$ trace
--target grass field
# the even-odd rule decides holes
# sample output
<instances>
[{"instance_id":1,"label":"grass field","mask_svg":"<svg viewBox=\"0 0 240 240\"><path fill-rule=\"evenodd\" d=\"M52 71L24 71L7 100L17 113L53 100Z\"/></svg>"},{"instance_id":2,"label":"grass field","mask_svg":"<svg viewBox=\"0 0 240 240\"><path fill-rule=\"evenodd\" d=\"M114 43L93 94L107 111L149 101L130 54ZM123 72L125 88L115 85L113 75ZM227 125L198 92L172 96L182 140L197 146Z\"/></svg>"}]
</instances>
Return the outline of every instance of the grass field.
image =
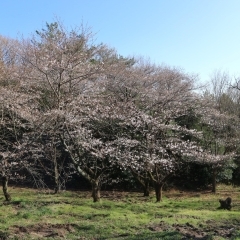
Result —
<instances>
[{"instance_id":1,"label":"grass field","mask_svg":"<svg viewBox=\"0 0 240 240\"><path fill-rule=\"evenodd\" d=\"M74 192L66 191L54 196L49 192L39 191L31 189L10 187L9 191L12 197L12 201L8 203L4 201L4 196L0 197L0 239L110 239L129 239L133 240L144 239L214 239L218 240L223 239L240 239L240 188L236 188L222 185L218 187L217 195L210 192L182 192L175 190L164 192L164 197L162 202L156 204L154 194L149 197L142 197L142 193L116 192L102 192L102 198L100 203L93 203L91 197L90 192ZM218 199L227 197L231 196L233 200L233 207L231 211L218 209L219 205Z\"/></svg>"}]
</instances>

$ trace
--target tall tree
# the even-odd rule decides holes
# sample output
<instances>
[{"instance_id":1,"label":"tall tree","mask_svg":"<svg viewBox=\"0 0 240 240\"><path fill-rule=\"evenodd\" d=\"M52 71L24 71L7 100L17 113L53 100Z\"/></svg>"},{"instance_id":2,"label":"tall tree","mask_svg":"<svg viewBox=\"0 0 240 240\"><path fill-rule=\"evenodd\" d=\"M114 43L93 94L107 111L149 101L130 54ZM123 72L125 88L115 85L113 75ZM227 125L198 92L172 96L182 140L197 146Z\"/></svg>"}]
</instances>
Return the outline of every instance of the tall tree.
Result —
<instances>
[{"instance_id":1,"label":"tall tree","mask_svg":"<svg viewBox=\"0 0 240 240\"><path fill-rule=\"evenodd\" d=\"M46 150L51 145L50 142L53 141L52 149L52 153L56 151L56 144L60 143L59 130L64 122L63 118L58 114L61 110L72 109L74 103L74 99L84 92L90 89L93 84L100 76L103 66L102 62L98 60L98 54L103 45L93 45L93 33L85 27L68 30L58 21L50 24L46 23L46 28L36 32L31 38L22 40L19 54L21 57L21 67L18 74L23 91L34 94L38 102L35 106L38 110L36 114L38 121L34 122L38 137L36 139L39 143L46 144ZM59 171L62 167L61 157L57 158L56 154L51 154L47 156L52 156L52 160L55 176L56 184L60 175ZM41 141L47 134L51 141ZM55 117L53 121L52 115Z\"/></svg>"}]
</instances>

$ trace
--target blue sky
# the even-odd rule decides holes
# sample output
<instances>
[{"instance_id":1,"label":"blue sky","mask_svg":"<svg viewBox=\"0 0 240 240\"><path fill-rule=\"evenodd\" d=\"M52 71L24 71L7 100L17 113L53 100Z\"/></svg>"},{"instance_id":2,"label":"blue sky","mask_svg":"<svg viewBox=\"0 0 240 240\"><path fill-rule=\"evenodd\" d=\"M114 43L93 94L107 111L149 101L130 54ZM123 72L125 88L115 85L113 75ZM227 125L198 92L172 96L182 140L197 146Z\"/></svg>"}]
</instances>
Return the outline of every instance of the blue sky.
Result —
<instances>
[{"instance_id":1,"label":"blue sky","mask_svg":"<svg viewBox=\"0 0 240 240\"><path fill-rule=\"evenodd\" d=\"M4 0L0 0L0 34L9 37L15 38L22 34L26 37L31 33L44 27L46 22L51 23L58 17L68 28L79 26L82 22L91 27L96 34L97 41L105 43L114 48L123 56L135 55L149 58L152 62L181 68L188 73L194 73L199 75L201 81L208 81L211 73L215 70L219 70L228 71L230 75L240 76L240 0Z\"/></svg>"}]
</instances>

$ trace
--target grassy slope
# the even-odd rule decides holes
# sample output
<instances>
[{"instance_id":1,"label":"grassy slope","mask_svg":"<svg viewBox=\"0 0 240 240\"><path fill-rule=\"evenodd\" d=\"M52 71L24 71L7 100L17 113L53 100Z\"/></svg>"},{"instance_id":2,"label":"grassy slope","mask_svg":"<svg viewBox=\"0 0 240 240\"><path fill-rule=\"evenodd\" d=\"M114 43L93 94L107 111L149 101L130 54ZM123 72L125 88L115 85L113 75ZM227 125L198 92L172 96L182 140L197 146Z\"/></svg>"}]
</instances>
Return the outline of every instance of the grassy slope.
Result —
<instances>
[{"instance_id":1,"label":"grassy slope","mask_svg":"<svg viewBox=\"0 0 240 240\"><path fill-rule=\"evenodd\" d=\"M64 192L58 195L54 195L29 189L10 188L10 192L12 196L12 202L8 203L4 202L3 195L0 199L0 239L14 238L19 239L65 239L159 239L182 239L182 235L189 239L240 239L240 188L235 188L220 186L216 195L209 192L187 192L172 191L164 193L165 197L162 203L155 203L154 194L149 198L142 197L142 193L133 193L107 192L103 193L101 202L97 203L93 203L89 192ZM232 211L222 210L218 209L219 205L218 198L225 198L230 195L233 199L233 207Z\"/></svg>"}]
</instances>

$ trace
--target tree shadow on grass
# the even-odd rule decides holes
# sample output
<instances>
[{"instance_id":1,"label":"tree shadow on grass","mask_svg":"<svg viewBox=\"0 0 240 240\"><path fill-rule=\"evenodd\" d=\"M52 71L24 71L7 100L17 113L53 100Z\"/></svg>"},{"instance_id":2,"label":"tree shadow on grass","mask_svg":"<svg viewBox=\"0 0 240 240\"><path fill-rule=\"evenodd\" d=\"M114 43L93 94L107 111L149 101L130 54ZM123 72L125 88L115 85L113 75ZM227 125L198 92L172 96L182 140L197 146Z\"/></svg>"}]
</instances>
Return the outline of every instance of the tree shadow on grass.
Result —
<instances>
[{"instance_id":1,"label":"tree shadow on grass","mask_svg":"<svg viewBox=\"0 0 240 240\"><path fill-rule=\"evenodd\" d=\"M3 240L8 239L9 235L7 232L4 232L0 231L0 239Z\"/></svg>"},{"instance_id":2,"label":"tree shadow on grass","mask_svg":"<svg viewBox=\"0 0 240 240\"><path fill-rule=\"evenodd\" d=\"M82 226L78 225L75 225L74 227L77 231L81 232L82 231L94 231L95 230L94 226L88 225L80 225Z\"/></svg>"}]
</instances>

